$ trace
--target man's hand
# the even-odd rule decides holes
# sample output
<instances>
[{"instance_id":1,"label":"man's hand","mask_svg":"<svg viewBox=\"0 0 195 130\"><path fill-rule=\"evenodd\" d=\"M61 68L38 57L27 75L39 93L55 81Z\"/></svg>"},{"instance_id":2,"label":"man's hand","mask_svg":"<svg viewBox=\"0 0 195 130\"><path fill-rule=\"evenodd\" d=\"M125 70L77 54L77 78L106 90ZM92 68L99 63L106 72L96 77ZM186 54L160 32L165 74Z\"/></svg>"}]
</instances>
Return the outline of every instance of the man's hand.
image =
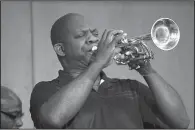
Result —
<instances>
[{"instance_id":1,"label":"man's hand","mask_svg":"<svg viewBox=\"0 0 195 130\"><path fill-rule=\"evenodd\" d=\"M119 48L115 48L115 46L122 38L124 36L123 31L119 30L111 30L109 31L105 30L100 41L98 45L98 49L96 55L96 59L97 60L93 61L101 65L102 65L103 69L104 68L111 64L114 56L115 54L120 52L122 50Z\"/></svg>"},{"instance_id":2,"label":"man's hand","mask_svg":"<svg viewBox=\"0 0 195 130\"><path fill-rule=\"evenodd\" d=\"M136 70L138 72L143 76L146 76L152 73L155 73L155 71L152 67L149 60L145 60L145 61L142 59L138 60L131 61L128 65L129 67Z\"/></svg>"},{"instance_id":3,"label":"man's hand","mask_svg":"<svg viewBox=\"0 0 195 130\"><path fill-rule=\"evenodd\" d=\"M145 42L146 41L137 41L136 44L134 43L135 48L138 48L134 50L137 50L135 54L133 54L132 58L128 64L128 67L129 65L130 69L134 69L138 71L142 76L145 76L151 73L154 73L154 71L151 66L150 61L150 60L154 58L154 55L152 51L148 47Z\"/></svg>"}]
</instances>

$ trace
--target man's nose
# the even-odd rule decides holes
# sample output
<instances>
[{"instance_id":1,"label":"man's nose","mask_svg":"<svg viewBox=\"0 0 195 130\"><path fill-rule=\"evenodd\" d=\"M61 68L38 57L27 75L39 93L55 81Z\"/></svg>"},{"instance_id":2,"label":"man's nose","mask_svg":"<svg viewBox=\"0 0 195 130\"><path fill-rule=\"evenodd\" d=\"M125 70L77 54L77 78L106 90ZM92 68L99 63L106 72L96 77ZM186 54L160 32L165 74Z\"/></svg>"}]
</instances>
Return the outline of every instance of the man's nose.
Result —
<instances>
[{"instance_id":1,"label":"man's nose","mask_svg":"<svg viewBox=\"0 0 195 130\"><path fill-rule=\"evenodd\" d=\"M16 119L16 126L19 127L17 128L22 127L23 123L22 119L21 118L17 118L19 119Z\"/></svg>"},{"instance_id":2,"label":"man's nose","mask_svg":"<svg viewBox=\"0 0 195 130\"><path fill-rule=\"evenodd\" d=\"M94 36L91 34L88 39L88 41L90 44L97 43L98 43L100 39L99 38Z\"/></svg>"}]
</instances>

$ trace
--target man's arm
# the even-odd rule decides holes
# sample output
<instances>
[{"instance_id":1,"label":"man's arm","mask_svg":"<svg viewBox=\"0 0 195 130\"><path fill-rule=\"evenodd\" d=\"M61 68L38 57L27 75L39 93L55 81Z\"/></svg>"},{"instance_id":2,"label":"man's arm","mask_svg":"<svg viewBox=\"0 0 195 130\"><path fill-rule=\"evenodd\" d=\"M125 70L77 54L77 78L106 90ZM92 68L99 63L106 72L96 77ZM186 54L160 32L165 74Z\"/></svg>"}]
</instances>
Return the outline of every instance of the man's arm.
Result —
<instances>
[{"instance_id":1,"label":"man's arm","mask_svg":"<svg viewBox=\"0 0 195 130\"><path fill-rule=\"evenodd\" d=\"M188 116L184 105L179 95L173 87L169 84L153 69L152 68L150 64L149 65L145 67L138 70L138 72L142 75L149 87L156 101L157 106L163 121L172 128L188 128L190 121Z\"/></svg>"},{"instance_id":2,"label":"man's arm","mask_svg":"<svg viewBox=\"0 0 195 130\"><path fill-rule=\"evenodd\" d=\"M92 64L87 70L78 76L78 77L68 84L60 89L60 91L59 91L52 96L49 100L42 105L40 111L40 117L42 121L45 125L49 125L50 127L57 128L62 128L64 125L65 124L74 117L84 103L88 96L96 79L99 74L101 70L101 69L98 64Z\"/></svg>"}]
</instances>

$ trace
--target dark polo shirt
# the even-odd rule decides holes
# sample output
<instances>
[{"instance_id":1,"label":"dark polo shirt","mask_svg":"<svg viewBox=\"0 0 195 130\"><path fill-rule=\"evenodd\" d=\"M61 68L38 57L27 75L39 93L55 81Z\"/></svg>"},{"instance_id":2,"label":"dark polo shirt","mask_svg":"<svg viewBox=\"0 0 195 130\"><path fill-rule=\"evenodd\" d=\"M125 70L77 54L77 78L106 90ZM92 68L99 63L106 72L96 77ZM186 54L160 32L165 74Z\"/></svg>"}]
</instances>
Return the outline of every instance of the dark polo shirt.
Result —
<instances>
[{"instance_id":1,"label":"dark polo shirt","mask_svg":"<svg viewBox=\"0 0 195 130\"><path fill-rule=\"evenodd\" d=\"M75 116L75 117L66 124L64 124L64 128L116 128L120 129L131 128L167 128L167 126L162 123L159 119L157 115L158 115L158 110L154 99L150 90L147 86L135 80L127 79L113 79L109 78L101 71L101 78L105 80L100 86L97 92L92 90L88 97L86 101L80 110ZM45 126L41 121L38 114L41 106L64 85L65 85L73 79L64 72L60 70L59 72L59 76L55 79L51 81L44 82L40 82L35 86L31 95L30 106L30 110L32 119L36 128L48 128L48 126Z\"/></svg>"}]
</instances>

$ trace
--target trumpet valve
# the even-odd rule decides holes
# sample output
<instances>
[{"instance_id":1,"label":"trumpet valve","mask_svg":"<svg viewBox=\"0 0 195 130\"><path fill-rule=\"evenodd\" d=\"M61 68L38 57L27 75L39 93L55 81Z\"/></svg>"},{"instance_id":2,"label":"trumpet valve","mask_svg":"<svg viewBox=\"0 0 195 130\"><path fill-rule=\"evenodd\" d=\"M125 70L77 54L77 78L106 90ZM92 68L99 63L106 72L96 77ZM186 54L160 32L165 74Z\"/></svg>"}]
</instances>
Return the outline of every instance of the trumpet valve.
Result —
<instances>
[{"instance_id":1,"label":"trumpet valve","mask_svg":"<svg viewBox=\"0 0 195 130\"><path fill-rule=\"evenodd\" d=\"M130 51L128 51L124 54L128 56L133 53Z\"/></svg>"}]
</instances>

